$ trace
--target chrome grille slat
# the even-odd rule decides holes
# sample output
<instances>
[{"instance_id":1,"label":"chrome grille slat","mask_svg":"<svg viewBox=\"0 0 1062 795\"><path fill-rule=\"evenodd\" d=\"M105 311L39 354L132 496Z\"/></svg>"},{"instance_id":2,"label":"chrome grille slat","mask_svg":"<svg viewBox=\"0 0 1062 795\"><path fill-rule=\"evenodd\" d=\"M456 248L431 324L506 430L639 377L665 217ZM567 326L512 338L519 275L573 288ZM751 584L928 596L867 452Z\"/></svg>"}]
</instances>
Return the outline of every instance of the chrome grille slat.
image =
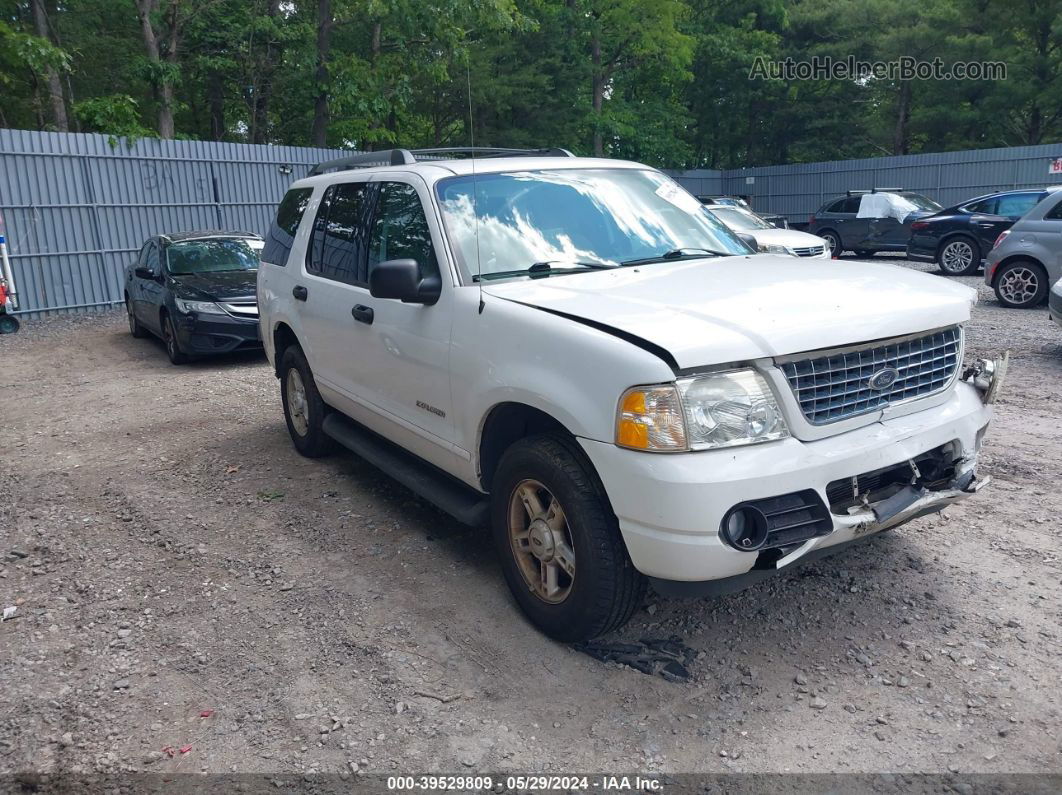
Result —
<instances>
[{"instance_id":1,"label":"chrome grille slat","mask_svg":"<svg viewBox=\"0 0 1062 795\"><path fill-rule=\"evenodd\" d=\"M812 247L806 247L794 248L792 249L795 254L800 257L808 257L819 256L824 252L825 248L824 246L814 246Z\"/></svg>"},{"instance_id":2,"label":"chrome grille slat","mask_svg":"<svg viewBox=\"0 0 1062 795\"><path fill-rule=\"evenodd\" d=\"M952 381L959 367L962 351L962 327L955 326L919 337L907 338L874 346L787 361L780 366L806 419L813 424L821 425L875 411L895 403L929 396L945 389ZM886 367L894 368L899 373L894 383L882 390L871 389L867 383L869 376Z\"/></svg>"}]
</instances>

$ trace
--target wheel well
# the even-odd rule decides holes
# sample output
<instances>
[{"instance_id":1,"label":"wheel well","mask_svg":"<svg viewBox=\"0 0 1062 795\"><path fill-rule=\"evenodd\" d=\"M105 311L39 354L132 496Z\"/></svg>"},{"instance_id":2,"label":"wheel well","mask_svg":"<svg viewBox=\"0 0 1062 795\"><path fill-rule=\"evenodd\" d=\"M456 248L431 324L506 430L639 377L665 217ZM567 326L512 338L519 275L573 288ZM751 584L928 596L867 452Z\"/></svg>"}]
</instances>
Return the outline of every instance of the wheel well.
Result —
<instances>
[{"instance_id":1,"label":"wheel well","mask_svg":"<svg viewBox=\"0 0 1062 795\"><path fill-rule=\"evenodd\" d=\"M284 323L279 323L273 333L274 351L274 367L276 376L280 378L280 366L285 350L292 345L298 346L299 344L296 335L288 325Z\"/></svg>"},{"instance_id":2,"label":"wheel well","mask_svg":"<svg viewBox=\"0 0 1062 795\"><path fill-rule=\"evenodd\" d=\"M571 437L570 432L558 421L543 411L524 404L512 402L499 404L492 409L484 422L479 442L479 465L480 481L485 491L490 491L494 474L501 459L507 449L515 442L528 436L542 433L559 432Z\"/></svg>"},{"instance_id":3,"label":"wheel well","mask_svg":"<svg viewBox=\"0 0 1062 795\"><path fill-rule=\"evenodd\" d=\"M995 287L1001 272L1006 266L1018 262L1025 262L1037 268L1046 276L1047 272L1046 267L1040 262L1034 258L1026 254L1016 254L1006 258L998 263L993 273L991 286Z\"/></svg>"}]
</instances>

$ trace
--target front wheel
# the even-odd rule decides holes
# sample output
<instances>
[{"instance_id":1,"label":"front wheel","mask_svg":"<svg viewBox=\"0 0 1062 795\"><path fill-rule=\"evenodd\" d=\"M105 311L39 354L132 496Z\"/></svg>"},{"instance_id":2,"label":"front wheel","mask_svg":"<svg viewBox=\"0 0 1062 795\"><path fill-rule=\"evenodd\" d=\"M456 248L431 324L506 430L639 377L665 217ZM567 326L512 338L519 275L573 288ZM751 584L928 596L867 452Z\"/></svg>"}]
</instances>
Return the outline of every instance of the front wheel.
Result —
<instances>
[{"instance_id":1,"label":"front wheel","mask_svg":"<svg viewBox=\"0 0 1062 795\"><path fill-rule=\"evenodd\" d=\"M322 457L331 453L336 449L337 443L323 431L323 422L329 411L318 390L308 363L301 349L297 346L290 346L282 354L280 371L282 404L289 434L297 451L304 456L312 458Z\"/></svg>"},{"instance_id":2,"label":"front wheel","mask_svg":"<svg viewBox=\"0 0 1062 795\"><path fill-rule=\"evenodd\" d=\"M940 269L945 275L958 276L975 274L980 266L981 254L979 245L973 240L963 237L959 237L948 240L938 253L937 262Z\"/></svg>"},{"instance_id":3,"label":"front wheel","mask_svg":"<svg viewBox=\"0 0 1062 795\"><path fill-rule=\"evenodd\" d=\"M536 627L559 642L584 641L618 628L628 621L644 598L646 580L632 565L623 543L615 517L600 486L581 453L570 441L553 435L524 438L505 452L494 478L491 499L492 531L506 581L522 610Z\"/></svg>"},{"instance_id":4,"label":"front wheel","mask_svg":"<svg viewBox=\"0 0 1062 795\"><path fill-rule=\"evenodd\" d=\"M163 339L167 354L172 364L177 365L187 364L191 358L182 350L173 318L167 314L162 317L162 323Z\"/></svg>"},{"instance_id":5,"label":"front wheel","mask_svg":"<svg viewBox=\"0 0 1062 795\"><path fill-rule=\"evenodd\" d=\"M1003 266L996 275L994 289L998 300L1005 306L1015 308L1029 308L1041 304L1047 295L1048 287L1047 275L1042 266L1029 260L1018 260Z\"/></svg>"}]
</instances>

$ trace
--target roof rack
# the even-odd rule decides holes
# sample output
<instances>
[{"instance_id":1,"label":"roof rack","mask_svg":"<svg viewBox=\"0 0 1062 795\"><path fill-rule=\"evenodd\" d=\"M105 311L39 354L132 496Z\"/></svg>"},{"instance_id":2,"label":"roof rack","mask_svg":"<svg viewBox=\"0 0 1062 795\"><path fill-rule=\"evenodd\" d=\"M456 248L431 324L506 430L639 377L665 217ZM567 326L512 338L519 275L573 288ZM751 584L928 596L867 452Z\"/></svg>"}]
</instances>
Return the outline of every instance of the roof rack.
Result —
<instances>
[{"instance_id":1,"label":"roof rack","mask_svg":"<svg viewBox=\"0 0 1062 795\"><path fill-rule=\"evenodd\" d=\"M338 171L379 166L409 165L417 162L455 159L455 155L479 158L525 156L552 157L575 157L570 151L561 148L523 149L480 147L444 147L412 150L396 149L358 153L318 164L309 171L309 176Z\"/></svg>"},{"instance_id":2,"label":"roof rack","mask_svg":"<svg viewBox=\"0 0 1062 795\"><path fill-rule=\"evenodd\" d=\"M863 195L885 192L902 192L906 189L897 187L878 187L876 188L872 188L868 190L848 190L846 193L847 196Z\"/></svg>"}]
</instances>

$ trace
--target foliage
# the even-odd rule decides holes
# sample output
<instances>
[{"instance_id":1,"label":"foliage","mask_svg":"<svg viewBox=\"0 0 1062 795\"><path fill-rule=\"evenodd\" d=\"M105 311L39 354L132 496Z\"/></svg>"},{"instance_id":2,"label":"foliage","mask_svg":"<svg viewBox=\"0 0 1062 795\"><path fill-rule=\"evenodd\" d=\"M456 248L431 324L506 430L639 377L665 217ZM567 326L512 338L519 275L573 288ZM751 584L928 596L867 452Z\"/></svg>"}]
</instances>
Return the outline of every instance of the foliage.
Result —
<instances>
[{"instance_id":1,"label":"foliage","mask_svg":"<svg viewBox=\"0 0 1062 795\"><path fill-rule=\"evenodd\" d=\"M76 129L134 138L146 135L310 145L315 118L326 145L351 147L478 145L565 148L671 166L727 167L1046 142L1062 140L1062 0L657 0L70 0L0 0L0 125L48 129L65 105ZM751 80L748 73L756 59L804 61L817 56L878 60L1005 61L1007 80Z\"/></svg>"}]
</instances>

